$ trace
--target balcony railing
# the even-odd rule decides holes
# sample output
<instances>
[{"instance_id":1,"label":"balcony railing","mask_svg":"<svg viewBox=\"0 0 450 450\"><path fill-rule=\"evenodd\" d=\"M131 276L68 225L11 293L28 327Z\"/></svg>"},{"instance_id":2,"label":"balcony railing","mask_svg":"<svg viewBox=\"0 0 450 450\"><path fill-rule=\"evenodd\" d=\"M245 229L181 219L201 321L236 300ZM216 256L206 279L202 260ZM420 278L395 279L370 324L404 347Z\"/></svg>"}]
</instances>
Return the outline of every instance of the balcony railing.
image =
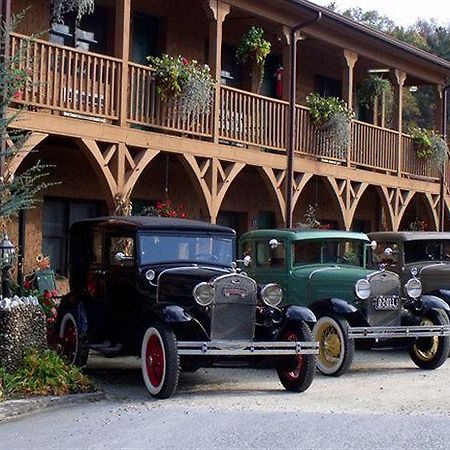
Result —
<instances>
[{"instance_id":1,"label":"balcony railing","mask_svg":"<svg viewBox=\"0 0 450 450\"><path fill-rule=\"evenodd\" d=\"M263 149L270 152L282 153L286 151L288 138L288 102L270 98L225 86L220 86L218 112L213 104L210 112L199 117L181 117L177 112L177 102L162 100L158 92L153 68L128 62L128 79L124 79L123 60L53 44L40 40L33 40L25 36L13 34L11 44L12 52L24 52L18 67L29 72L29 79L25 88L16 94L15 102L26 106L32 110L48 110L114 124L120 119L120 104L126 104L128 125L145 129L179 134L204 139L213 139L214 128L213 123L215 110L218 116L218 137L220 143ZM297 104L295 120L296 127L295 152L300 156L362 169L434 182L439 179L439 169L428 161L417 157L411 137L398 132L355 120L351 125L351 143L348 149L338 149L312 125L308 109ZM127 102L120 102L121 83L127 83L128 89Z\"/></svg>"}]
</instances>

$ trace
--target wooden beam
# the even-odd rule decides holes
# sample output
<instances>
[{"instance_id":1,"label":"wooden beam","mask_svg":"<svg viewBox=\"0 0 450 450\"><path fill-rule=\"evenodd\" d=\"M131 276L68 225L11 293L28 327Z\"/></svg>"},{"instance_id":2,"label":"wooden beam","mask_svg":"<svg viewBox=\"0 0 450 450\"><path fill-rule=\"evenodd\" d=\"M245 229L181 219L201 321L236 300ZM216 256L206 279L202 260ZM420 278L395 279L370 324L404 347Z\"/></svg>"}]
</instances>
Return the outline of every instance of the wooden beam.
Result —
<instances>
[{"instance_id":1,"label":"wooden beam","mask_svg":"<svg viewBox=\"0 0 450 450\"><path fill-rule=\"evenodd\" d=\"M6 170L7 176L15 174L20 165L23 161L27 155L28 155L34 150L36 146L40 144L44 139L48 137L49 133L31 132L27 137L21 149L16 153L11 156L11 160L6 164Z\"/></svg>"},{"instance_id":2,"label":"wooden beam","mask_svg":"<svg viewBox=\"0 0 450 450\"><path fill-rule=\"evenodd\" d=\"M116 56L122 60L122 65L120 91L119 116L119 125L126 126L127 120L128 98L128 65L130 50L130 32L131 10L131 0L116 0L115 33L115 50Z\"/></svg>"}]
</instances>

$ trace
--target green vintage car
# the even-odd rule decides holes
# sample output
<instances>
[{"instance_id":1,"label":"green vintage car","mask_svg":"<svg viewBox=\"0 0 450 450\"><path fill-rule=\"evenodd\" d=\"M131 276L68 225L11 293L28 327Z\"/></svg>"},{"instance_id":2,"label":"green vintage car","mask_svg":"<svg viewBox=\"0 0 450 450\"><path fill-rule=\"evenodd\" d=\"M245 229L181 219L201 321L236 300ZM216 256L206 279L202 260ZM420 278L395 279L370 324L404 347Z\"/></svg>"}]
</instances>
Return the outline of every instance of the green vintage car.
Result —
<instances>
[{"instance_id":1,"label":"green vintage car","mask_svg":"<svg viewBox=\"0 0 450 450\"><path fill-rule=\"evenodd\" d=\"M408 344L411 358L418 367L426 369L435 369L444 363L448 355L450 343L450 327L448 318L442 308L442 302L431 296L422 297L422 283L412 275L403 289L398 275L388 270L368 267L367 261L369 250L376 247L376 241L370 241L367 235L355 232L312 230L255 230L244 234L240 241L240 251L246 262L246 271L260 283L275 282L284 289L283 302L307 306L316 314L318 320L313 330L314 337L319 342L318 369L325 375L339 376L349 368L353 358L355 339L362 339L370 346L401 341Z\"/></svg>"}]
</instances>

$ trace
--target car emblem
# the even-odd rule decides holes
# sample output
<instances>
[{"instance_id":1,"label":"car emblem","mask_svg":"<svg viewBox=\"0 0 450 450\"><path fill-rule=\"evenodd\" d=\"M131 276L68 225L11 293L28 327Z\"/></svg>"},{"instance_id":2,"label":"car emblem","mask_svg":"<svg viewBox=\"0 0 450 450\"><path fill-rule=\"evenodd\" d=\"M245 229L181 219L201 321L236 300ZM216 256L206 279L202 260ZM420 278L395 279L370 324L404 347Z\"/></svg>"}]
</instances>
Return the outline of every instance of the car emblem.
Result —
<instances>
[{"instance_id":1,"label":"car emblem","mask_svg":"<svg viewBox=\"0 0 450 450\"><path fill-rule=\"evenodd\" d=\"M238 278L232 278L232 280L231 280L233 284L237 284L240 283L240 279Z\"/></svg>"}]
</instances>

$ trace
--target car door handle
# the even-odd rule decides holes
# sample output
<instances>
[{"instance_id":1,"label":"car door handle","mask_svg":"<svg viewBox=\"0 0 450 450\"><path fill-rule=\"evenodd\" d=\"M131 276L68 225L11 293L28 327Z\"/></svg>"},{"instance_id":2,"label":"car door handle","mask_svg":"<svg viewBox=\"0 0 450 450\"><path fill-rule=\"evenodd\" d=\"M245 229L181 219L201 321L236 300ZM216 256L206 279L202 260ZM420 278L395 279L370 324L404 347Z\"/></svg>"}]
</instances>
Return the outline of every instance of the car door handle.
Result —
<instances>
[{"instance_id":1,"label":"car door handle","mask_svg":"<svg viewBox=\"0 0 450 450\"><path fill-rule=\"evenodd\" d=\"M91 272L97 274L101 275L105 275L106 271L105 273L105 270L97 269L98 270L94 270Z\"/></svg>"}]
</instances>

